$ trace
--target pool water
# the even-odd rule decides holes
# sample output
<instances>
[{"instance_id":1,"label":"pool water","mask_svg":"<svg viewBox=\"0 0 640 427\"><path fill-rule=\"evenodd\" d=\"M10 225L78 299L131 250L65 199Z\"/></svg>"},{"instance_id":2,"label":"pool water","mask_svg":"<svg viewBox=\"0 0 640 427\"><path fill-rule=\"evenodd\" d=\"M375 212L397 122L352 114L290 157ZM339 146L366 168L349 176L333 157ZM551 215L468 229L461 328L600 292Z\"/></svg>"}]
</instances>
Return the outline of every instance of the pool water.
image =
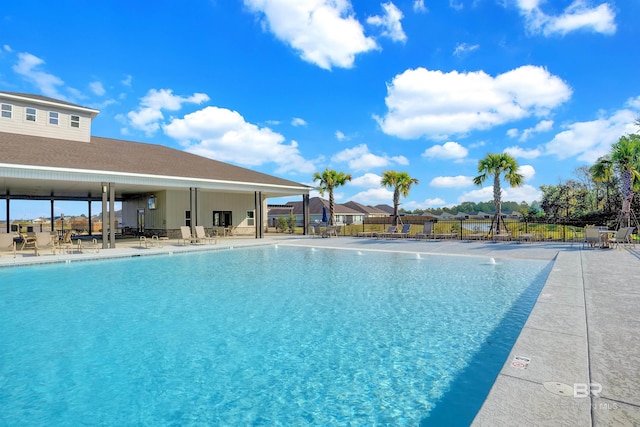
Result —
<instances>
[{"instance_id":1,"label":"pool water","mask_svg":"<svg viewBox=\"0 0 640 427\"><path fill-rule=\"evenodd\" d=\"M549 273L551 262L531 260L498 260L494 265L488 258L268 246L242 249L0 269L0 425L22 426L227 425L428 425L432 415L469 425L489 390ZM446 405L452 414L441 412Z\"/></svg>"}]
</instances>

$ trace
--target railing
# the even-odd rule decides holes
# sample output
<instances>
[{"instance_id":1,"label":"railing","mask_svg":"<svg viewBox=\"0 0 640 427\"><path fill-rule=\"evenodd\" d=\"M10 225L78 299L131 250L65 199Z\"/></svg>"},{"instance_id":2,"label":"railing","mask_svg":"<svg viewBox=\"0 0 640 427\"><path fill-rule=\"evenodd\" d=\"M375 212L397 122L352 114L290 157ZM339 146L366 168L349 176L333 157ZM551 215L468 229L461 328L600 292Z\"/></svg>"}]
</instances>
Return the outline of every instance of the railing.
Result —
<instances>
[{"instance_id":1,"label":"railing","mask_svg":"<svg viewBox=\"0 0 640 427\"><path fill-rule=\"evenodd\" d=\"M584 237L584 224L573 224L569 223L561 224L542 221L531 221L506 218L501 224L501 229L506 228L511 238L516 240L522 236L527 238L527 240L553 242L564 242L581 241ZM491 237L492 227L492 220L460 219L434 221L433 230L434 235L457 233L457 239L465 240ZM364 224L353 224L342 227L341 236L356 236L360 233L367 232L386 231L392 223L392 218L367 219ZM402 223L411 225L410 236L423 232L425 219L418 217L401 217Z\"/></svg>"}]
</instances>

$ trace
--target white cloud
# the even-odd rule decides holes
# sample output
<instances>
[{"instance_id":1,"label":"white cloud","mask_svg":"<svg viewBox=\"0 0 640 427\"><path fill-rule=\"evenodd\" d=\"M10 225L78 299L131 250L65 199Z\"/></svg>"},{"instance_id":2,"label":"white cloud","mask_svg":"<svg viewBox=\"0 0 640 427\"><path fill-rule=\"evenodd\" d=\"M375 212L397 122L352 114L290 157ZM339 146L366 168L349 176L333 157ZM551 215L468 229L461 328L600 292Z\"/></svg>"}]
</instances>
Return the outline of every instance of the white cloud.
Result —
<instances>
[{"instance_id":1,"label":"white cloud","mask_svg":"<svg viewBox=\"0 0 640 427\"><path fill-rule=\"evenodd\" d=\"M291 125L295 127L302 126L306 126L307 124L307 123L304 119L300 118L293 118L291 122Z\"/></svg>"},{"instance_id":2,"label":"white cloud","mask_svg":"<svg viewBox=\"0 0 640 427\"><path fill-rule=\"evenodd\" d=\"M278 173L298 172L303 173L312 173L316 168L313 163L304 159L300 154L297 142L292 140L290 144L284 144L284 136L265 127L261 128L253 124L246 122L238 112L216 107L208 106L198 111L185 115L183 119L175 118L168 124L163 127L164 132L169 136L183 143L186 147L185 151L224 162L231 162L247 166L258 166L270 162L278 164Z\"/></svg>"},{"instance_id":3,"label":"white cloud","mask_svg":"<svg viewBox=\"0 0 640 427\"><path fill-rule=\"evenodd\" d=\"M522 175L524 176L524 180L527 181L531 180L535 175L536 172L534 167L531 165L520 165L518 168L517 172Z\"/></svg>"},{"instance_id":4,"label":"white cloud","mask_svg":"<svg viewBox=\"0 0 640 427\"><path fill-rule=\"evenodd\" d=\"M334 155L331 160L335 162L347 162L349 169L356 171L367 170L379 167L385 167L394 163L404 165L408 164L407 158L403 156L399 156L375 155L370 152L366 144L361 144L361 145L351 148L343 150Z\"/></svg>"},{"instance_id":5,"label":"white cloud","mask_svg":"<svg viewBox=\"0 0 640 427\"><path fill-rule=\"evenodd\" d=\"M460 43L458 44L457 44L455 49L453 53L454 56L461 57L467 55L467 54L476 50L480 47L478 44L471 45L466 43Z\"/></svg>"},{"instance_id":6,"label":"white cloud","mask_svg":"<svg viewBox=\"0 0 640 427\"><path fill-rule=\"evenodd\" d=\"M433 187L442 188L462 188L467 187L473 185L473 178L468 176L457 175L459 176L442 176L436 177L432 179L429 185Z\"/></svg>"},{"instance_id":7,"label":"white cloud","mask_svg":"<svg viewBox=\"0 0 640 427\"><path fill-rule=\"evenodd\" d=\"M422 202L410 201L405 202L403 205L404 208L412 210L419 209L423 209L441 206L446 205L446 203L443 199L439 198L433 198L431 199L426 199Z\"/></svg>"},{"instance_id":8,"label":"white cloud","mask_svg":"<svg viewBox=\"0 0 640 427\"><path fill-rule=\"evenodd\" d=\"M196 93L188 97L174 95L171 89L151 89L140 101L140 105L136 111L130 111L127 115L131 126L136 129L141 130L150 135L159 130L161 122L164 118L162 110L176 111L182 108L183 104L200 104L209 100L208 95L201 93Z\"/></svg>"},{"instance_id":9,"label":"white cloud","mask_svg":"<svg viewBox=\"0 0 640 427\"><path fill-rule=\"evenodd\" d=\"M372 188L362 192L356 194L351 197L351 200L355 200L365 205L391 204L393 200L393 192L386 188L382 187Z\"/></svg>"},{"instance_id":10,"label":"white cloud","mask_svg":"<svg viewBox=\"0 0 640 427\"><path fill-rule=\"evenodd\" d=\"M449 6L455 10L458 11L462 10L464 7L463 3L461 1L455 0L449 0Z\"/></svg>"},{"instance_id":11,"label":"white cloud","mask_svg":"<svg viewBox=\"0 0 640 427\"><path fill-rule=\"evenodd\" d=\"M507 129L506 135L512 138L513 138L517 137L519 134L519 130L516 128L512 128L508 130Z\"/></svg>"},{"instance_id":12,"label":"white cloud","mask_svg":"<svg viewBox=\"0 0 640 427\"><path fill-rule=\"evenodd\" d=\"M385 100L388 110L384 117L373 116L385 133L407 139L417 138L423 136L443 139L453 134L464 134L473 130L486 129L534 115L542 116L569 99L572 92L570 88L562 79L549 73L545 68L530 65L520 67L494 77L482 71L474 72L460 72L454 71L447 73L420 68L407 70L396 76L387 87L387 96Z\"/></svg>"},{"instance_id":13,"label":"white cloud","mask_svg":"<svg viewBox=\"0 0 640 427\"><path fill-rule=\"evenodd\" d=\"M638 96L634 98L630 98L626 103L627 106L636 110L640 111L640 96Z\"/></svg>"},{"instance_id":14,"label":"white cloud","mask_svg":"<svg viewBox=\"0 0 640 427\"><path fill-rule=\"evenodd\" d=\"M424 13L428 12L428 10L424 4L424 0L414 0L413 7L414 12L419 13Z\"/></svg>"},{"instance_id":15,"label":"white cloud","mask_svg":"<svg viewBox=\"0 0 640 427\"><path fill-rule=\"evenodd\" d=\"M11 52L13 51L11 47L9 45L5 44L4 44L2 48L3 48L3 50L7 52Z\"/></svg>"},{"instance_id":16,"label":"white cloud","mask_svg":"<svg viewBox=\"0 0 640 427\"><path fill-rule=\"evenodd\" d=\"M519 139L521 141L525 141L530 138L533 134L548 131L552 129L554 123L553 120L541 120L535 127L526 129L523 131Z\"/></svg>"},{"instance_id":17,"label":"white cloud","mask_svg":"<svg viewBox=\"0 0 640 427\"><path fill-rule=\"evenodd\" d=\"M101 82L95 81L97 82L91 82L89 85L90 89L95 95L99 96L103 96L106 92Z\"/></svg>"},{"instance_id":18,"label":"white cloud","mask_svg":"<svg viewBox=\"0 0 640 427\"><path fill-rule=\"evenodd\" d=\"M519 202L524 201L528 203L531 203L542 198L542 193L534 187L530 185L525 185L516 188L506 187L501 187L502 191L501 200ZM463 193L458 197L458 201L462 203L466 201L479 202L493 201L493 186L488 186L478 189Z\"/></svg>"},{"instance_id":19,"label":"white cloud","mask_svg":"<svg viewBox=\"0 0 640 427\"><path fill-rule=\"evenodd\" d=\"M351 180L349 184L352 186L368 188L376 188L381 186L381 176L373 173L365 173L363 176L356 177Z\"/></svg>"},{"instance_id":20,"label":"white cloud","mask_svg":"<svg viewBox=\"0 0 640 427\"><path fill-rule=\"evenodd\" d=\"M613 143L617 142L622 135L632 133L636 131L635 123L638 112L627 109L623 109L614 113L609 117L603 117L592 121L572 123L564 126L565 130L559 133L549 142L545 146L545 153L556 156L560 159L576 156L578 160L593 163L599 157L608 153Z\"/></svg>"},{"instance_id":21,"label":"white cloud","mask_svg":"<svg viewBox=\"0 0 640 427\"><path fill-rule=\"evenodd\" d=\"M530 149L526 149L516 146L504 148L504 152L516 158L521 158L532 159L536 158L540 156L545 152L539 148Z\"/></svg>"},{"instance_id":22,"label":"white cloud","mask_svg":"<svg viewBox=\"0 0 640 427\"><path fill-rule=\"evenodd\" d=\"M555 16L548 15L543 12L540 6L542 2L538 0L518 0L518 6L526 21L527 29L532 33L541 33L546 36L554 34L565 35L570 32L584 29L603 34L612 34L616 32L615 16L614 12L608 3L604 3L594 7L589 7L584 0L576 0L565 9L562 14Z\"/></svg>"},{"instance_id":23,"label":"white cloud","mask_svg":"<svg viewBox=\"0 0 640 427\"><path fill-rule=\"evenodd\" d=\"M335 132L335 136L337 140L342 141L346 139L346 137L344 133L338 130Z\"/></svg>"},{"instance_id":24,"label":"white cloud","mask_svg":"<svg viewBox=\"0 0 640 427\"><path fill-rule=\"evenodd\" d=\"M280 40L289 45L299 52L302 59L328 70L334 67L350 68L354 65L355 55L377 49L376 43L372 38L365 36L362 26L354 16L349 0L314 0L310 1L288 0L244 0L244 4L251 10L262 17L264 27L269 29Z\"/></svg>"},{"instance_id":25,"label":"white cloud","mask_svg":"<svg viewBox=\"0 0 640 427\"><path fill-rule=\"evenodd\" d=\"M59 87L64 85L64 81L56 76L46 72L39 70L40 66L46 63L45 61L29 53L18 53L18 62L11 68L18 74L33 84L46 96L61 100L68 100L68 98L59 92Z\"/></svg>"},{"instance_id":26,"label":"white cloud","mask_svg":"<svg viewBox=\"0 0 640 427\"><path fill-rule=\"evenodd\" d=\"M394 41L401 42L406 42L407 37L403 30L401 22L403 15L401 11L391 2L382 4L384 15L382 16L372 16L367 18L367 22L371 25L383 27L382 36L388 37Z\"/></svg>"},{"instance_id":27,"label":"white cloud","mask_svg":"<svg viewBox=\"0 0 640 427\"><path fill-rule=\"evenodd\" d=\"M130 75L126 75L125 78L120 82L125 86L126 86L130 87L132 84L133 77Z\"/></svg>"},{"instance_id":28,"label":"white cloud","mask_svg":"<svg viewBox=\"0 0 640 427\"><path fill-rule=\"evenodd\" d=\"M467 156L468 150L457 142L450 141L440 145L435 145L425 150L422 155L423 157L439 159L461 159Z\"/></svg>"}]
</instances>

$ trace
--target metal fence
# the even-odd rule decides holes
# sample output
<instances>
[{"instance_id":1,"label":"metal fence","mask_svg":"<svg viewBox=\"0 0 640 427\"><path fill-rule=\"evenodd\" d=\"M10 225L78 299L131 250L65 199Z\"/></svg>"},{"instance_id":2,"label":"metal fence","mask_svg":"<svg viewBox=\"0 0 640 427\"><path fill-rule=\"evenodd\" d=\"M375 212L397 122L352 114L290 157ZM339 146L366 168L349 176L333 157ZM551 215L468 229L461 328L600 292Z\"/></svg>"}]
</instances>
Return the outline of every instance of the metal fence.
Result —
<instances>
[{"instance_id":1,"label":"metal fence","mask_svg":"<svg viewBox=\"0 0 640 427\"><path fill-rule=\"evenodd\" d=\"M510 238L515 240L524 239L534 241L565 242L581 241L584 237L584 223L577 223L573 224L568 222L561 224L545 221L531 221L506 218L501 225L502 230L506 227ZM478 240L492 237L492 221L477 219L452 219L448 220L435 220L433 226L433 235L448 235L455 234L455 238L461 240ZM354 224L341 227L341 235L348 236L356 236L364 232L384 232L392 225L392 218L367 219L363 224ZM409 237L423 232L425 219L418 217L401 217L402 224L411 224Z\"/></svg>"}]
</instances>

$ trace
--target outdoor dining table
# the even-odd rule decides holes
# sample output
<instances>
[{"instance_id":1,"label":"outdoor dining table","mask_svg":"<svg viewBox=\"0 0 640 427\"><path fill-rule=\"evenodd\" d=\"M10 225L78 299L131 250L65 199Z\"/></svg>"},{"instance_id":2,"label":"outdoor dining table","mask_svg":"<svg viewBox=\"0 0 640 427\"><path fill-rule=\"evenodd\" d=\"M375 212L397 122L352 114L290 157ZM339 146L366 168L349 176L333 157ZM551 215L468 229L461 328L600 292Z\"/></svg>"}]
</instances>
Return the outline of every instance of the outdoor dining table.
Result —
<instances>
[{"instance_id":1,"label":"outdoor dining table","mask_svg":"<svg viewBox=\"0 0 640 427\"><path fill-rule=\"evenodd\" d=\"M610 235L615 234L616 230L601 229L600 231L599 229L600 237L600 247L603 248L609 248L609 239Z\"/></svg>"}]
</instances>

